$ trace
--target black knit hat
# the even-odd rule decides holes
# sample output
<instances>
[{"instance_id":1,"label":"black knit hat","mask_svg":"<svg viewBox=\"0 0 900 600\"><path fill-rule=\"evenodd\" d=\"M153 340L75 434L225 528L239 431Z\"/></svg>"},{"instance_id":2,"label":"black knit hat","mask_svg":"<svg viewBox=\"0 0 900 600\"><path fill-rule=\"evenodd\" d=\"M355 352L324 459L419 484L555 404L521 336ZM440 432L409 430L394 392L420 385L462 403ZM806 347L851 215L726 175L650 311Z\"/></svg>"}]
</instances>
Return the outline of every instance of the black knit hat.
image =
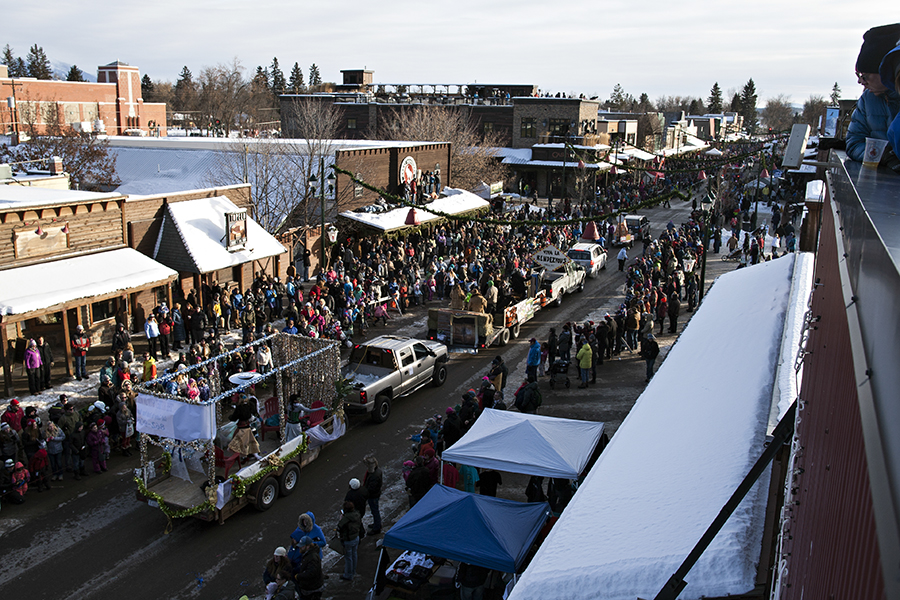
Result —
<instances>
[{"instance_id":1,"label":"black knit hat","mask_svg":"<svg viewBox=\"0 0 900 600\"><path fill-rule=\"evenodd\" d=\"M856 71L860 73L878 73L880 64L883 58L897 43L900 38L900 22L895 24L876 27L869 30L863 36L864 40L856 64Z\"/></svg>"}]
</instances>

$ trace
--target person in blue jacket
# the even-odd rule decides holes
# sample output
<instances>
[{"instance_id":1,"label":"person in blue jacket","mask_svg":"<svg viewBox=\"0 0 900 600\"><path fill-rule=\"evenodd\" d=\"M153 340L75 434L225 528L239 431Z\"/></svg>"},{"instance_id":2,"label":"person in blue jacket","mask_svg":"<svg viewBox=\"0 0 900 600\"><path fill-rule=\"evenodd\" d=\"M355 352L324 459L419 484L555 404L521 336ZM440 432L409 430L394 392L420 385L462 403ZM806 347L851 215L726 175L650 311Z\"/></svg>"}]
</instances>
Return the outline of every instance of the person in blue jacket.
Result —
<instances>
[{"instance_id":1,"label":"person in blue jacket","mask_svg":"<svg viewBox=\"0 0 900 600\"><path fill-rule=\"evenodd\" d=\"M881 139L888 139L887 134L888 127L900 111L900 94L884 85L879 74L879 68L885 55L892 50L900 38L900 23L872 28L867 31L856 63L856 72L858 81L864 88L851 119L846 140L847 155L853 160L861 162L864 154L866 137Z\"/></svg>"},{"instance_id":2,"label":"person in blue jacket","mask_svg":"<svg viewBox=\"0 0 900 600\"><path fill-rule=\"evenodd\" d=\"M298 565L303 552L299 552L299 542L305 536L309 536L318 547L321 559L322 549L326 544L326 540L322 529L316 524L314 514L310 511L300 515L298 522L298 526L291 535L292 546L289 552L289 557L294 558L291 554L296 554Z\"/></svg>"},{"instance_id":3,"label":"person in blue jacket","mask_svg":"<svg viewBox=\"0 0 900 600\"><path fill-rule=\"evenodd\" d=\"M537 380L537 370L541 360L541 350L540 343L535 338L531 338L529 350L526 363L526 372L528 381L532 382Z\"/></svg>"},{"instance_id":4,"label":"person in blue jacket","mask_svg":"<svg viewBox=\"0 0 900 600\"><path fill-rule=\"evenodd\" d=\"M882 83L890 90L896 92L900 92L900 42L898 45L884 57L879 70ZM894 119L888 129L887 138L895 156L900 156L900 113ZM890 162L887 163L892 169L897 170Z\"/></svg>"}]
</instances>

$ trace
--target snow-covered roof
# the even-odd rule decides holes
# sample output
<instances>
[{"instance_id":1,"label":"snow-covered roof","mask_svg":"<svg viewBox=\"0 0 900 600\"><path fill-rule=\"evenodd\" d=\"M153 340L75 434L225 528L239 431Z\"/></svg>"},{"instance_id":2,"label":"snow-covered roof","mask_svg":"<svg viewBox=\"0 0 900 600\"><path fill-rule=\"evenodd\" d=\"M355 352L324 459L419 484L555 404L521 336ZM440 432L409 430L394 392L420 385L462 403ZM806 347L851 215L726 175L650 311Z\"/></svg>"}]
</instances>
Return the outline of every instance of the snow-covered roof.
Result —
<instances>
[{"instance_id":1,"label":"snow-covered roof","mask_svg":"<svg viewBox=\"0 0 900 600\"><path fill-rule=\"evenodd\" d=\"M811 288L811 268L792 285L796 262L810 262L813 256L801 253L721 275L575 495L512 592L510 600L526 600L550 598L620 600L654 597L685 559L763 451L771 407L781 399L772 397L779 364L792 371L793 359L782 356L782 341L794 339L784 332L793 325L785 320L793 297L808 298ZM687 586L678 598L721 597L744 593L754 589L761 546L769 476L763 475L689 573Z\"/></svg>"},{"instance_id":2,"label":"snow-covered roof","mask_svg":"<svg viewBox=\"0 0 900 600\"><path fill-rule=\"evenodd\" d=\"M134 249L124 248L0 271L3 284L0 288L0 315L21 315L59 305L165 282L176 278L178 273Z\"/></svg>"},{"instance_id":3,"label":"snow-covered roof","mask_svg":"<svg viewBox=\"0 0 900 600\"><path fill-rule=\"evenodd\" d=\"M543 167L559 168L578 169L578 161L558 161L536 160L532 160L525 163L526 166ZM605 170L611 168L610 160L609 162L597 163L585 163L585 168L591 169Z\"/></svg>"},{"instance_id":4,"label":"snow-covered roof","mask_svg":"<svg viewBox=\"0 0 900 600\"><path fill-rule=\"evenodd\" d=\"M454 215L470 212L489 207L491 203L468 191L454 188L444 188L443 192L445 196L415 209L419 222L422 223L443 218L428 211L433 210L437 212ZM362 213L351 211L344 211L340 216L386 232L406 227L406 221L410 208L402 207L382 213Z\"/></svg>"},{"instance_id":5,"label":"snow-covered roof","mask_svg":"<svg viewBox=\"0 0 900 600\"><path fill-rule=\"evenodd\" d=\"M636 159L644 161L650 161L655 159L658 157L656 155L645 151L641 149L632 147L628 147L622 151L622 152L631 156Z\"/></svg>"},{"instance_id":6,"label":"snow-covered roof","mask_svg":"<svg viewBox=\"0 0 900 600\"><path fill-rule=\"evenodd\" d=\"M36 206L38 206L106 201L122 198L122 193L103 193L73 190L65 190L15 185L0 185L0 210L14 210Z\"/></svg>"},{"instance_id":7,"label":"snow-covered roof","mask_svg":"<svg viewBox=\"0 0 900 600\"><path fill-rule=\"evenodd\" d=\"M248 216L246 220L247 240L244 250L232 251L227 250L224 241L226 237L225 213L241 210L225 196L214 197L167 204L167 213L160 231L155 258L159 261L184 271L204 273L274 256L286 251L282 244ZM161 242L173 227L183 244L187 257L169 255ZM194 269L185 268L183 258L188 258Z\"/></svg>"}]
</instances>

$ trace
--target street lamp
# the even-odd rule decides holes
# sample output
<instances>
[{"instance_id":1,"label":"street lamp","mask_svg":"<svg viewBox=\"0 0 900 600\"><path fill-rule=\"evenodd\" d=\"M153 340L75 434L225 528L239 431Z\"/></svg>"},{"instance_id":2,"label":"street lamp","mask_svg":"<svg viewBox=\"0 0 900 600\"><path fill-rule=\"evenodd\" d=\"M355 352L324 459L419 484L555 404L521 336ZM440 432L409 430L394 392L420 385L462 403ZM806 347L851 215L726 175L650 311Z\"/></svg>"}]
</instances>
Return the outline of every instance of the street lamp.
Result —
<instances>
[{"instance_id":1,"label":"street lamp","mask_svg":"<svg viewBox=\"0 0 900 600\"><path fill-rule=\"evenodd\" d=\"M320 157L320 177L317 179L314 173L309 176L308 181L310 189L314 195L317 182L321 179L323 183L319 186L320 198L321 225L320 234L321 253L320 270L321 274L325 272L326 260L326 232L325 195L326 179L328 182L328 191L333 193L335 177L333 170L325 178L325 161L324 157Z\"/></svg>"},{"instance_id":2,"label":"street lamp","mask_svg":"<svg viewBox=\"0 0 900 600\"><path fill-rule=\"evenodd\" d=\"M712 211L716 198L712 190L708 192L701 201L701 209L704 214L704 229L702 249L703 254L702 258L700 279L699 300L701 303L704 295L707 259L710 233L710 222L712 219Z\"/></svg>"}]
</instances>

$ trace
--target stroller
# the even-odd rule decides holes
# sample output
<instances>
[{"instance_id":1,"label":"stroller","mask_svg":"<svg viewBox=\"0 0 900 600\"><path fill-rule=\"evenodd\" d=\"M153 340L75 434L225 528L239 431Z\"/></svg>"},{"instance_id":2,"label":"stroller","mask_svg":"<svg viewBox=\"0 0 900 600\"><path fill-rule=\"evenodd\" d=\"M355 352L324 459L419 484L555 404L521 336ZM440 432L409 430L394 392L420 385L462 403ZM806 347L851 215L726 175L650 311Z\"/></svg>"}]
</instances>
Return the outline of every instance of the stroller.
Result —
<instances>
[{"instance_id":1,"label":"stroller","mask_svg":"<svg viewBox=\"0 0 900 600\"><path fill-rule=\"evenodd\" d=\"M557 358L550 367L550 375L549 384L552 389L556 383L563 382L566 388L570 388L570 380L568 376L568 373L570 362L562 358Z\"/></svg>"}]
</instances>

